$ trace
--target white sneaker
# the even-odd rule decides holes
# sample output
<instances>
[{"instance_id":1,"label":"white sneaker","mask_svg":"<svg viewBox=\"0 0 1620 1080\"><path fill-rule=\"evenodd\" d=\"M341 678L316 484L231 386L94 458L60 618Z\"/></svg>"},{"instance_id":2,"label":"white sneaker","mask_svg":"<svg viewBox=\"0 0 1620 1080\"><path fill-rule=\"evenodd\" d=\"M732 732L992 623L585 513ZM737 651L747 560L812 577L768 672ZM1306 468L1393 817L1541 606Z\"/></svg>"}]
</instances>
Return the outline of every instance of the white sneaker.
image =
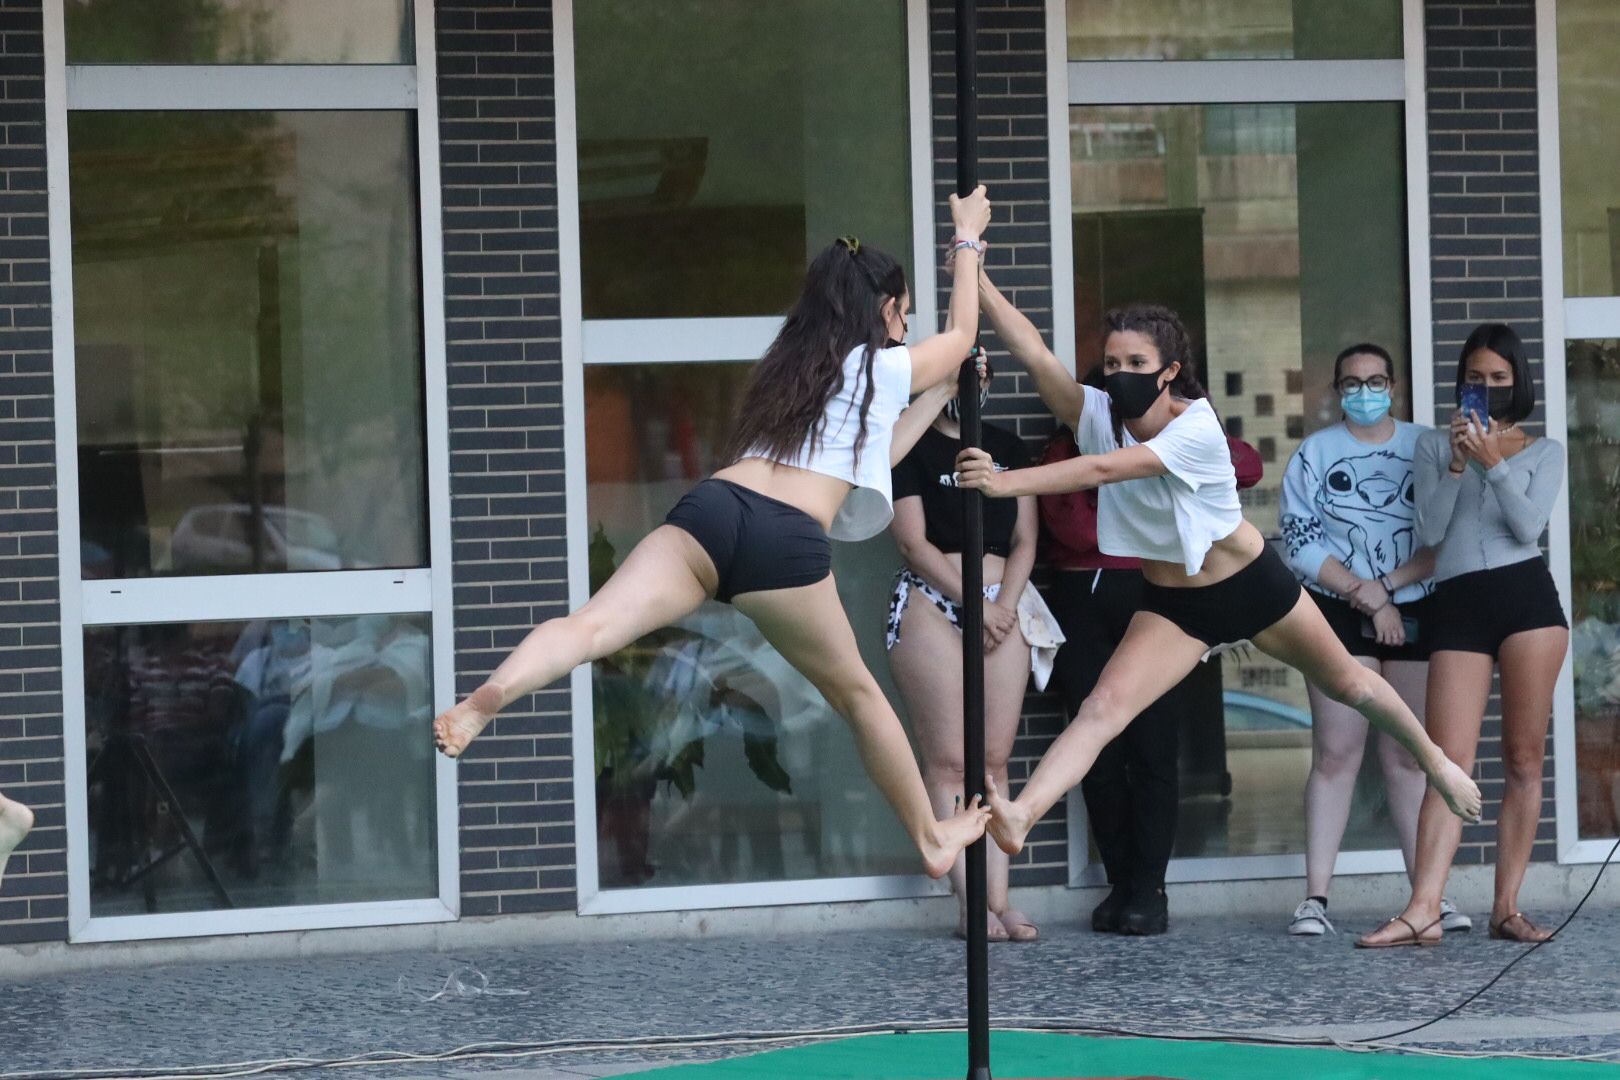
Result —
<instances>
[{"instance_id":1,"label":"white sneaker","mask_svg":"<svg viewBox=\"0 0 1620 1080\"><path fill-rule=\"evenodd\" d=\"M1443 898L1440 904L1440 924L1444 932L1462 932L1471 931L1473 924L1471 918L1458 910L1449 899Z\"/></svg>"},{"instance_id":2,"label":"white sneaker","mask_svg":"<svg viewBox=\"0 0 1620 1080\"><path fill-rule=\"evenodd\" d=\"M1325 908L1316 900L1308 898L1297 907L1287 932L1295 936L1320 936L1328 932L1337 933L1327 916Z\"/></svg>"}]
</instances>

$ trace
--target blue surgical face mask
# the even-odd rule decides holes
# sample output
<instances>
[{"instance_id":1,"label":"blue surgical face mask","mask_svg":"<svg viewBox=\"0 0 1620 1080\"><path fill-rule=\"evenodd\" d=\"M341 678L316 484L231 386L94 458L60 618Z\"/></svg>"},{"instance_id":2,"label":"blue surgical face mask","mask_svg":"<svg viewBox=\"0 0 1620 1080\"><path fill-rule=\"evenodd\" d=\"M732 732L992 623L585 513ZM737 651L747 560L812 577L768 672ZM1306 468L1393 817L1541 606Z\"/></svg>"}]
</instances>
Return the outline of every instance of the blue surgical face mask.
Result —
<instances>
[{"instance_id":1,"label":"blue surgical face mask","mask_svg":"<svg viewBox=\"0 0 1620 1080\"><path fill-rule=\"evenodd\" d=\"M1341 406L1346 417L1355 423L1366 426L1378 423L1389 413L1392 405L1392 395L1389 390L1375 391L1365 386L1341 397Z\"/></svg>"}]
</instances>

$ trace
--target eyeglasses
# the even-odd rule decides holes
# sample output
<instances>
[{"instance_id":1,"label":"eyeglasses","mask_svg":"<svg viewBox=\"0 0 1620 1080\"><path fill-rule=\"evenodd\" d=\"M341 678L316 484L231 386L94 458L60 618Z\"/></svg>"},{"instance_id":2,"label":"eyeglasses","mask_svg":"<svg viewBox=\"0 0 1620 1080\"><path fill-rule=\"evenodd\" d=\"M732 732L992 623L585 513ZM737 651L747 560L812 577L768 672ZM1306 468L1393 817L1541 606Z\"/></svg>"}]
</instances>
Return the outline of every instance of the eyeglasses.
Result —
<instances>
[{"instance_id":1,"label":"eyeglasses","mask_svg":"<svg viewBox=\"0 0 1620 1080\"><path fill-rule=\"evenodd\" d=\"M1376 375L1365 379L1353 377L1344 377L1337 383L1337 388L1340 393L1346 395L1358 392L1364 388L1377 392L1387 391L1392 386L1392 380L1386 376Z\"/></svg>"}]
</instances>

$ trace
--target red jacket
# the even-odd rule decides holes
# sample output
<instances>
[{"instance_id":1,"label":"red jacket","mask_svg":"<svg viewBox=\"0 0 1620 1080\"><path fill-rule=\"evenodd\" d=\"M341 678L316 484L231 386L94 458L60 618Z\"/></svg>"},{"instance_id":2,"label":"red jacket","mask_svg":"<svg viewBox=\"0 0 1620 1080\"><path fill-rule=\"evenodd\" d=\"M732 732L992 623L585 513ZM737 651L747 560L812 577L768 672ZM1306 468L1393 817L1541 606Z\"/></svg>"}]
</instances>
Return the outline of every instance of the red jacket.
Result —
<instances>
[{"instance_id":1,"label":"red jacket","mask_svg":"<svg viewBox=\"0 0 1620 1080\"><path fill-rule=\"evenodd\" d=\"M1057 570L1130 569L1140 568L1140 560L1103 554L1097 548L1097 489L1041 496L1038 500L1042 525L1041 548L1045 560ZM1255 448L1240 440L1227 437L1239 489L1247 489L1258 483L1263 474L1263 462ZM1043 465L1079 456L1072 431L1060 426L1045 448L1039 463Z\"/></svg>"}]
</instances>

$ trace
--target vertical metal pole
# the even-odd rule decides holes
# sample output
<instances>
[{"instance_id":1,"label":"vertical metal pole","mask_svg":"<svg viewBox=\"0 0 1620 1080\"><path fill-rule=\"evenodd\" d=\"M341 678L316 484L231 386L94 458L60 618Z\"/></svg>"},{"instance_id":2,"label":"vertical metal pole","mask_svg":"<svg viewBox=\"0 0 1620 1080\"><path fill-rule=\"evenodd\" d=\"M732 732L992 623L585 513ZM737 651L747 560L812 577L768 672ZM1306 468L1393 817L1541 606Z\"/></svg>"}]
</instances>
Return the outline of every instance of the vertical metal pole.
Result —
<instances>
[{"instance_id":1,"label":"vertical metal pole","mask_svg":"<svg viewBox=\"0 0 1620 1080\"><path fill-rule=\"evenodd\" d=\"M983 794L985 766L984 727L983 570L984 553L982 497L978 491L964 491L963 496L963 598L962 617L965 802ZM966 853L968 1080L990 1080L987 933L987 838L980 838ZM955 0L957 189L964 197L977 187L976 0ZM963 364L958 377L962 447L979 447L981 442L979 378L973 356Z\"/></svg>"}]
</instances>

